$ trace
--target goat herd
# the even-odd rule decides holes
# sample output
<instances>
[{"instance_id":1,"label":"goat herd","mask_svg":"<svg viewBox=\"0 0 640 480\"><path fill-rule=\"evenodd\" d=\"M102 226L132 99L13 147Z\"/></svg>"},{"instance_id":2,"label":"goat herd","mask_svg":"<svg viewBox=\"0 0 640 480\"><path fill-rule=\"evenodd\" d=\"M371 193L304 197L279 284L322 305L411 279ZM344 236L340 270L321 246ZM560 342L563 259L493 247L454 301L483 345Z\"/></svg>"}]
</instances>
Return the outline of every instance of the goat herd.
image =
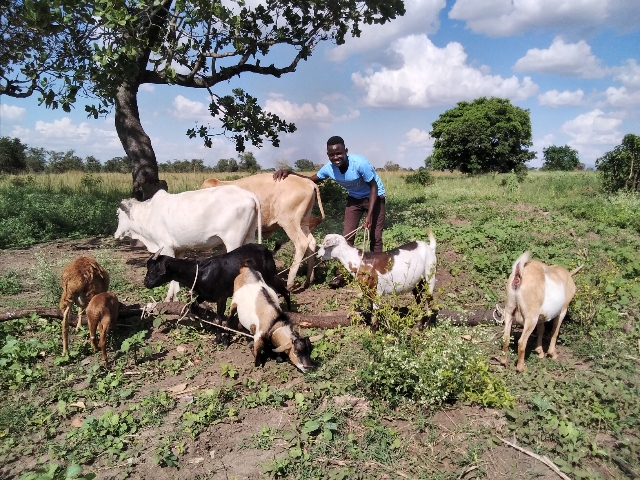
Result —
<instances>
[{"instance_id":1,"label":"goat herd","mask_svg":"<svg viewBox=\"0 0 640 480\"><path fill-rule=\"evenodd\" d=\"M229 182L207 181L200 190L171 194L161 190L151 199L143 202L132 199L123 200L118 207L118 227L114 235L116 239L130 238L140 240L153 255L148 259L144 286L152 288L171 282L166 301L176 300L180 284L190 286L197 296L195 302L216 302L216 316L225 330L217 329L216 340L228 347L230 340L227 329L237 330L238 322L254 336L252 349L256 366L260 365L265 349L285 355L302 373L313 367L310 357L311 345L308 337L300 337L279 305L278 294L282 295L291 311L290 292L304 253L310 254L306 286L313 280L314 255L323 260L337 259L362 287L378 294L412 292L419 306L424 302L427 312L434 318L432 308L436 263L436 241L432 231L428 231L429 242L415 241L383 253L364 252L350 245L342 235L327 234L316 253L312 229L321 219L313 219L310 214L316 198L324 219L319 191L312 181L293 176L276 183L266 174L240 179L242 188ZM553 358L557 357L555 346L560 326L576 290L572 277L581 267L570 272L562 267L531 260L529 252L525 252L514 263L507 284L507 302L505 310L502 363L506 365L513 319L524 326L518 344L517 371L525 372L524 355L529 336L537 326L537 354L541 359L545 356L542 345L544 322L553 320L553 333L547 353ZM67 355L69 310L74 303L79 307L77 329L81 324L82 309L86 309L91 343L97 352L96 332L100 333L100 345L103 362L107 362L105 345L108 331L117 318L119 302L109 288L109 275L93 258L81 257L68 264L62 274L63 292L61 296L63 355ZM269 232L281 226L295 245L296 252L287 283L277 275L273 254L281 247L278 243L273 252L261 244L263 229ZM185 251L210 249L223 243L228 253L200 259L181 259ZM225 316L227 298L232 298L229 315ZM378 327L374 316L368 318L373 328ZM258 244L253 243L257 233Z\"/></svg>"}]
</instances>

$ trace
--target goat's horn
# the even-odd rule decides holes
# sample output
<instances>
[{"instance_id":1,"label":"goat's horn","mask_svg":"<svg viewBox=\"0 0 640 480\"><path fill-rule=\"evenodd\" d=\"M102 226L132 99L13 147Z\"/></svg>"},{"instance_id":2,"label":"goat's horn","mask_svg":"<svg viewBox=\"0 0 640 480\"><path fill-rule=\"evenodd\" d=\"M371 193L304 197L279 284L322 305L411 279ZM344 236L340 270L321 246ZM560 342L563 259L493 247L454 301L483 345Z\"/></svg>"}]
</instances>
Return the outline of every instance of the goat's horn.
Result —
<instances>
[{"instance_id":1,"label":"goat's horn","mask_svg":"<svg viewBox=\"0 0 640 480\"><path fill-rule=\"evenodd\" d=\"M160 254L163 249L163 247L159 247L161 248L152 256L152 260L157 260Z\"/></svg>"},{"instance_id":2,"label":"goat's horn","mask_svg":"<svg viewBox=\"0 0 640 480\"><path fill-rule=\"evenodd\" d=\"M291 348L293 343L289 342L288 343L272 350L275 353L280 353Z\"/></svg>"}]
</instances>

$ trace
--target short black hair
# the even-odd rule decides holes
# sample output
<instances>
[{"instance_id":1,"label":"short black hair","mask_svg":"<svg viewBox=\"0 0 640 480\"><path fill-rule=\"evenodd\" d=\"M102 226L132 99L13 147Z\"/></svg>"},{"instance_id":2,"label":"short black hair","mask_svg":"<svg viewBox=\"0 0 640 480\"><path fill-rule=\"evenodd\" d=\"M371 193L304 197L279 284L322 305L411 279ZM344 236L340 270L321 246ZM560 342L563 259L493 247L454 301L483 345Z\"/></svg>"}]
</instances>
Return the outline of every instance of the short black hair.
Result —
<instances>
[{"instance_id":1,"label":"short black hair","mask_svg":"<svg viewBox=\"0 0 640 480\"><path fill-rule=\"evenodd\" d=\"M342 137L338 136L333 136L329 138L327 142L327 146L341 144L344 148L345 144L345 143Z\"/></svg>"}]
</instances>

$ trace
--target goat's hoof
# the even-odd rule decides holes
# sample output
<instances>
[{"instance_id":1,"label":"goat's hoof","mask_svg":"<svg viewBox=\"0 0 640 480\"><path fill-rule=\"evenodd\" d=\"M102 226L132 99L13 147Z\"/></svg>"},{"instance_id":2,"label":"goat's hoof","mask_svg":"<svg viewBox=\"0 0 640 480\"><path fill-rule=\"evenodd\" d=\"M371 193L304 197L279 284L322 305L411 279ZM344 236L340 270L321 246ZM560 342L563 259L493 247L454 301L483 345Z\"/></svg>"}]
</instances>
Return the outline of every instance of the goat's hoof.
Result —
<instances>
[{"instance_id":1,"label":"goat's hoof","mask_svg":"<svg viewBox=\"0 0 640 480\"><path fill-rule=\"evenodd\" d=\"M508 362L507 356L505 355L503 356L501 356L499 360L502 366L506 367Z\"/></svg>"},{"instance_id":2,"label":"goat's hoof","mask_svg":"<svg viewBox=\"0 0 640 480\"><path fill-rule=\"evenodd\" d=\"M521 366L523 367L517 366L516 368L517 372L521 373L525 373L527 369L526 366Z\"/></svg>"},{"instance_id":3,"label":"goat's hoof","mask_svg":"<svg viewBox=\"0 0 640 480\"><path fill-rule=\"evenodd\" d=\"M549 357L554 360L557 360L558 356L558 353L556 352L552 352L554 353L548 353Z\"/></svg>"}]
</instances>

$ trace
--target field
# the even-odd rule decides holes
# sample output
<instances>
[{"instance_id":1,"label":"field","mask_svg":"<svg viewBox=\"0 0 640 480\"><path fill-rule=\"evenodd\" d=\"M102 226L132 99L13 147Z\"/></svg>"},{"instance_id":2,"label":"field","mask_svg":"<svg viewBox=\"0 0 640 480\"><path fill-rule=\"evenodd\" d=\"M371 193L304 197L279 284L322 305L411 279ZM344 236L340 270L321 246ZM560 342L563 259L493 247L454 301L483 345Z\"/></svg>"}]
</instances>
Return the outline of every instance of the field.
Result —
<instances>
[{"instance_id":1,"label":"field","mask_svg":"<svg viewBox=\"0 0 640 480\"><path fill-rule=\"evenodd\" d=\"M570 478L640 478L640 254L640 196L604 195L595 172L565 173L531 172L522 182L513 174L472 177L437 173L429 186L405 182L408 172L381 173L388 194L385 250L425 236L431 226L438 242L437 302L442 311L489 311L504 303L505 283L514 260L527 248L540 260L582 270L575 278L578 291L560 332L558 361L527 354L527 373L515 373L515 343L521 331L514 327L508 368L500 367L501 325L456 326L440 316L435 327L420 333L414 329L418 315L409 295L380 300L382 331L374 335L358 320L359 288L355 283L336 291L326 288L334 265L320 264L313 287L293 294L294 311L315 315L350 314L354 324L333 330L302 330L307 334L324 336L314 344L315 371L303 375L290 364L268 360L263 368L255 368L245 339L239 335L227 350L214 344L212 332L191 321L159 317L122 319L107 345L111 368L105 368L88 344L88 329L70 329L70 357L61 357L60 322L34 315L0 323L0 477L19 479L110 478L249 479L266 478L369 479L554 479L559 477L541 458L556 466ZM125 305L163 299L167 286L148 291L142 285L148 251L114 240L116 204L130 195L130 175L2 176L0 184L0 311L57 305L61 290L59 278L64 264L81 255L92 255L111 273L111 288ZM317 239L341 230L343 193L334 184L321 187L327 219L314 232ZM197 188L206 177L202 174L163 175L173 192ZM276 256L278 268L285 269L294 254L288 243ZM281 233L266 241L272 246Z\"/></svg>"}]
</instances>

